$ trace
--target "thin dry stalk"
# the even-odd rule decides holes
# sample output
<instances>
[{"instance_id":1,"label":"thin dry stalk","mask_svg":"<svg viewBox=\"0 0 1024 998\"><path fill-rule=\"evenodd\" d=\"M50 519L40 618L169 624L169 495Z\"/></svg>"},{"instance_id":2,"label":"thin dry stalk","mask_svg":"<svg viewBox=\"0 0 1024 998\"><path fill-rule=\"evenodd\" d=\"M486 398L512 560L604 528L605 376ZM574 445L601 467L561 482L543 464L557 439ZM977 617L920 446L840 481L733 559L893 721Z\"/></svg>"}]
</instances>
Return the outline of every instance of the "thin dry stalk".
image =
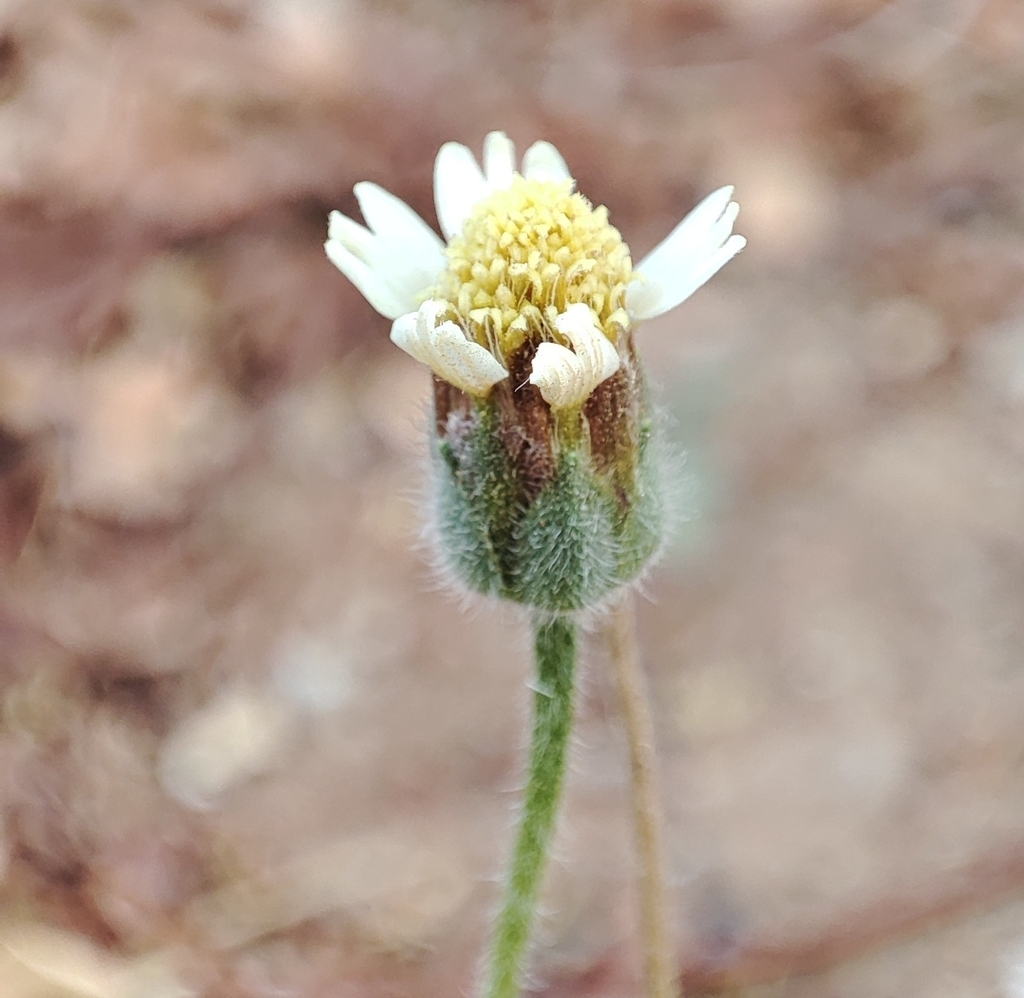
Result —
<instances>
[{"instance_id":1,"label":"thin dry stalk","mask_svg":"<svg viewBox=\"0 0 1024 998\"><path fill-rule=\"evenodd\" d=\"M608 628L609 648L617 679L628 740L632 778L631 792L636 844L640 866L639 890L645 962L646 990L649 998L681 998L676 969L676 956L673 944L675 925L666 885L663 839L664 817L657 768L653 723L646 680L641 667L636 634L635 612L632 593L626 593L612 611Z\"/></svg>"}]
</instances>

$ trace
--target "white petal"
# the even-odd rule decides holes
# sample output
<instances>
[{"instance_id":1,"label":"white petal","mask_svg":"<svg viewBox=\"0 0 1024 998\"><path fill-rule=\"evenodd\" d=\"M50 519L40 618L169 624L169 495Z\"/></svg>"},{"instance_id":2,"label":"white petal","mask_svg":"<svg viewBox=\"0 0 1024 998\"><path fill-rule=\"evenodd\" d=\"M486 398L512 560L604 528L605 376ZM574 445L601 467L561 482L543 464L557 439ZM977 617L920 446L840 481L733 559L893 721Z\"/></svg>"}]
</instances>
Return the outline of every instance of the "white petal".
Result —
<instances>
[{"instance_id":1,"label":"white petal","mask_svg":"<svg viewBox=\"0 0 1024 998\"><path fill-rule=\"evenodd\" d=\"M468 148L458 143L450 142L444 144L439 151L435 162L434 181L435 204L439 223L445 238L449 240L460 231L476 203L486 196L489 189L486 181L475 158Z\"/></svg>"},{"instance_id":2,"label":"white petal","mask_svg":"<svg viewBox=\"0 0 1024 998\"><path fill-rule=\"evenodd\" d=\"M591 309L583 303L576 303L568 307L565 312L556 317L555 322L556 329L569 339L577 355L584 364L588 373L593 379L593 388L619 370L620 359L617 350L598 325Z\"/></svg>"},{"instance_id":3,"label":"white petal","mask_svg":"<svg viewBox=\"0 0 1024 998\"><path fill-rule=\"evenodd\" d=\"M700 288L746 246L746 238L740 235L732 235L726 240L725 244L696 266L687 271L683 279L678 278L667 284L631 285L627 293L627 303L635 319L643 320L655 317L671 310L683 302Z\"/></svg>"},{"instance_id":4,"label":"white petal","mask_svg":"<svg viewBox=\"0 0 1024 998\"><path fill-rule=\"evenodd\" d=\"M466 339L464 332L453 322L447 320L434 330L432 346L435 357L435 364L431 365L438 375L466 393L476 395L486 395L496 383L508 377L508 372L485 347Z\"/></svg>"},{"instance_id":5,"label":"white petal","mask_svg":"<svg viewBox=\"0 0 1024 998\"><path fill-rule=\"evenodd\" d=\"M706 241L702 250L693 257L693 264L698 266L703 263L709 253L715 253L726 244L732 233L733 227L739 211L739 205L735 202L730 202L718 220L712 227L708 234Z\"/></svg>"},{"instance_id":6,"label":"white petal","mask_svg":"<svg viewBox=\"0 0 1024 998\"><path fill-rule=\"evenodd\" d=\"M527 179L536 180L559 181L572 180L571 175L565 161L554 145L545 141L535 142L526 152L523 161L523 174Z\"/></svg>"},{"instance_id":7,"label":"white petal","mask_svg":"<svg viewBox=\"0 0 1024 998\"><path fill-rule=\"evenodd\" d=\"M405 245L411 254L422 258L433 267L440 261L443 267L444 243L419 215L406 203L378 185L368 182L360 182L355 185L354 191L364 217L372 232L391 245Z\"/></svg>"},{"instance_id":8,"label":"white petal","mask_svg":"<svg viewBox=\"0 0 1024 998\"><path fill-rule=\"evenodd\" d=\"M734 188L723 187L706 198L676 226L672 233L635 267L637 276L627 290L627 305L633 316L642 320L659 315L675 307L692 294L744 247L746 241L742 237L730 235L740 207L730 200Z\"/></svg>"},{"instance_id":9,"label":"white petal","mask_svg":"<svg viewBox=\"0 0 1024 998\"><path fill-rule=\"evenodd\" d=\"M529 381L539 389L543 398L553 408L571 408L582 404L587 397L586 386L575 354L561 345L543 341L538 347L533 360Z\"/></svg>"},{"instance_id":10,"label":"white petal","mask_svg":"<svg viewBox=\"0 0 1024 998\"><path fill-rule=\"evenodd\" d=\"M365 258L382 281L388 285L401 304L403 312L414 309L421 294L436 281L445 266L444 243L407 204L377 185L363 181L355 186L356 197L375 238L366 251Z\"/></svg>"},{"instance_id":11,"label":"white petal","mask_svg":"<svg viewBox=\"0 0 1024 998\"><path fill-rule=\"evenodd\" d=\"M414 358L422 363L429 364L429 355L423 348L422 342L417 330L418 315L415 311L397 317L393 322L390 334L390 339L394 344Z\"/></svg>"},{"instance_id":12,"label":"white petal","mask_svg":"<svg viewBox=\"0 0 1024 998\"><path fill-rule=\"evenodd\" d=\"M352 283L363 295L375 310L387 318L394 319L407 310L404 302L380 277L366 262L355 255L338 240L329 239L325 244L325 250L330 260Z\"/></svg>"},{"instance_id":13,"label":"white petal","mask_svg":"<svg viewBox=\"0 0 1024 998\"><path fill-rule=\"evenodd\" d=\"M391 340L411 356L430 367L437 375L468 394L486 395L497 382L506 379L509 373L486 348L467 339L464 333L454 322L446 321L435 327L436 318L447 306L443 303L428 301L423 304L417 313L411 313L398 317L392 325Z\"/></svg>"},{"instance_id":14,"label":"white petal","mask_svg":"<svg viewBox=\"0 0 1024 998\"><path fill-rule=\"evenodd\" d=\"M335 210L330 212L329 218L328 241L339 241L345 248L367 263L372 252L373 234L363 226Z\"/></svg>"},{"instance_id":15,"label":"white petal","mask_svg":"<svg viewBox=\"0 0 1024 998\"><path fill-rule=\"evenodd\" d=\"M682 261L689 262L690 258L701 255L717 223L729 205L733 191L733 187L723 187L707 197L681 220L667 237L645 257L635 269L650 279L664 267L665 261L675 266ZM723 239L716 245L721 245Z\"/></svg>"},{"instance_id":16,"label":"white petal","mask_svg":"<svg viewBox=\"0 0 1024 998\"><path fill-rule=\"evenodd\" d=\"M530 381L540 389L543 398L555 409L574 408L583 404L597 386L617 371L620 364L618 352L596 323L589 306L579 303L571 306L555 320L556 329L568 338L573 347L573 352L558 344L542 343L538 348L532 364Z\"/></svg>"},{"instance_id":17,"label":"white petal","mask_svg":"<svg viewBox=\"0 0 1024 998\"><path fill-rule=\"evenodd\" d=\"M437 278L445 263L442 241L414 211L394 196L373 184L361 183L356 185L355 192L364 216L370 225L368 229L337 211L330 212L327 249L330 259L352 280L378 311L390 317L415 309L419 297Z\"/></svg>"},{"instance_id":18,"label":"white petal","mask_svg":"<svg viewBox=\"0 0 1024 998\"><path fill-rule=\"evenodd\" d=\"M428 299L419 306L417 317L417 329L421 337L426 338L431 331L437 326L440 316L451 307L448 303L440 300Z\"/></svg>"},{"instance_id":19,"label":"white petal","mask_svg":"<svg viewBox=\"0 0 1024 998\"><path fill-rule=\"evenodd\" d=\"M511 185L515 171L515 146L504 132L494 131L486 136L484 144L484 170L487 182L493 191L506 189Z\"/></svg>"}]
</instances>

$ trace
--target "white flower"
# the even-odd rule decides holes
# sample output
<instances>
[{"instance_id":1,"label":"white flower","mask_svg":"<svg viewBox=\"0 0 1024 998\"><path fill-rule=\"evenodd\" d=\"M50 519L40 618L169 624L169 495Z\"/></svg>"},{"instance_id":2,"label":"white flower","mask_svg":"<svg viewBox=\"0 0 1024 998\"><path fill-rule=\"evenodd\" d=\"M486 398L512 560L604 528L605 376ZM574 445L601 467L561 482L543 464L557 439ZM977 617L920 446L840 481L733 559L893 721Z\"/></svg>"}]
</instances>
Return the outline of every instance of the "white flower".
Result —
<instances>
[{"instance_id":1,"label":"white flower","mask_svg":"<svg viewBox=\"0 0 1024 998\"><path fill-rule=\"evenodd\" d=\"M393 320L392 340L443 378L471 394L483 395L507 375L504 357L532 333L540 340L530 380L555 409L579 404L619 366L608 323L611 314L639 321L661 315L689 297L745 246L745 238L731 233L738 211L729 186L708 195L633 271L627 249L603 212L571 192L574 183L563 158L549 142L537 142L528 149L517 172L514 145L502 132L491 132L484 142L483 169L467 147L450 141L440 148L434 170L435 206L447 246L411 208L375 184L361 182L354 189L367 226L332 211L325 252L381 314ZM458 318L435 323L441 308ZM555 341L557 333L570 342L576 355ZM579 303L588 307L586 324L574 308ZM523 206L537 213L535 221L524 220ZM439 299L424 313L420 304L429 297ZM561 225L557 240L548 238Z\"/></svg>"},{"instance_id":2,"label":"white flower","mask_svg":"<svg viewBox=\"0 0 1024 998\"><path fill-rule=\"evenodd\" d=\"M529 381L538 387L543 397L553 409L571 409L582 405L597 386L618 370L621 361L615 347L600 328L592 311L586 304L577 303L569 306L555 321L556 328L571 342L573 350L551 342L542 342L537 348Z\"/></svg>"}]
</instances>

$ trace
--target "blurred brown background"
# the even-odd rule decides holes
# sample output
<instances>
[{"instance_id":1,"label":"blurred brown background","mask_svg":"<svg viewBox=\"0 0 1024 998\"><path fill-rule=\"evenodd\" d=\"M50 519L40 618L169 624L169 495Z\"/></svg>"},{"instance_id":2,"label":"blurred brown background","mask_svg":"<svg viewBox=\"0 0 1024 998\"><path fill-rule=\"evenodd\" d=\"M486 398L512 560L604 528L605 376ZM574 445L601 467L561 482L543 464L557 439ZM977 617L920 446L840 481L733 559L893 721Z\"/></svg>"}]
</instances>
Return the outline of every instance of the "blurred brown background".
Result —
<instances>
[{"instance_id":1,"label":"blurred brown background","mask_svg":"<svg viewBox=\"0 0 1024 998\"><path fill-rule=\"evenodd\" d=\"M0 994L5 998L451 998L470 989L514 815L529 663L519 617L490 605L464 609L433 580L419 537L427 376L321 252L329 207L355 213L352 183L373 178L434 220L429 182L436 147L454 137L478 149L488 129L558 144L588 197L607 206L638 260L708 190L734 182L749 248L691 301L639 333L681 461L675 476L679 522L672 548L645 585L641 635L657 702L685 977L692 993L740 984L763 998L1024 997L1024 5L1018 0L428 0L5 0L0 3L0 664ZM626 998L640 991L624 749L600 641L590 639L570 797L551 877L532 985L539 995Z\"/></svg>"}]
</instances>

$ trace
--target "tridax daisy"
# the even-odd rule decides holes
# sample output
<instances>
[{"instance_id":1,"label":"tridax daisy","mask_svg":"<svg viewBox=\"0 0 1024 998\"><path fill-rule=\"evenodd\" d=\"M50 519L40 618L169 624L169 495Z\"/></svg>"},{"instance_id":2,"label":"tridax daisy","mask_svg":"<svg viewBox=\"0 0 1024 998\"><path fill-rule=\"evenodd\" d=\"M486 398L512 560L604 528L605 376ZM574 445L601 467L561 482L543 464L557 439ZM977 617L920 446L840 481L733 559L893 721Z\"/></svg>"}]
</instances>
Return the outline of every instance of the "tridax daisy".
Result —
<instances>
[{"instance_id":1,"label":"tridax daisy","mask_svg":"<svg viewBox=\"0 0 1024 998\"><path fill-rule=\"evenodd\" d=\"M332 212L326 253L378 311L393 321L391 339L434 372L433 447L435 537L450 574L470 589L530 606L535 658L534 723L521 818L486 971L484 998L516 998L560 799L572 726L579 612L599 608L639 576L662 542L661 486L650 405L634 344L633 323L667 312L693 293L742 248L746 240L731 232L738 210L728 186L708 196L633 272L629 251L602 206L595 208L578 192L563 159L552 145L540 141L529 148L518 172L512 143L496 131L486 137L483 170L466 147L451 142L441 147L435 166L435 202L446 244L409 207L376 185L361 182L354 189L368 227ZM652 997L673 994L672 954L662 909L654 814L643 804L644 879L653 902L643 908L651 942L647 960Z\"/></svg>"},{"instance_id":2,"label":"tridax daisy","mask_svg":"<svg viewBox=\"0 0 1024 998\"><path fill-rule=\"evenodd\" d=\"M354 189L367 226L332 211L325 251L380 313L392 320L391 340L435 373L436 436L451 479L441 496L441 513L476 521L481 547L462 538L475 552L466 565L454 554L452 567L471 587L554 609L571 609L636 574L654 546L649 537L629 554L605 552L600 570L590 558L578 568L593 579L558 597L539 596L527 579L525 523L535 502L556 479L601 509L618 550L632 523L649 420L632 334L633 323L665 313L697 290L746 244L742 236L731 234L738 209L729 186L711 194L633 271L629 250L602 207L595 208L577 191L563 158L549 142L532 144L517 171L514 146L502 132L491 132L485 140L483 170L467 147L451 142L441 147L435 165L435 203L445 243L410 207L374 183L358 183ZM550 538L564 556L573 532ZM486 446L476 439L478 430L496 438ZM497 446L501 453L485 461L480 454ZM488 505L498 493L508 509Z\"/></svg>"}]
</instances>

